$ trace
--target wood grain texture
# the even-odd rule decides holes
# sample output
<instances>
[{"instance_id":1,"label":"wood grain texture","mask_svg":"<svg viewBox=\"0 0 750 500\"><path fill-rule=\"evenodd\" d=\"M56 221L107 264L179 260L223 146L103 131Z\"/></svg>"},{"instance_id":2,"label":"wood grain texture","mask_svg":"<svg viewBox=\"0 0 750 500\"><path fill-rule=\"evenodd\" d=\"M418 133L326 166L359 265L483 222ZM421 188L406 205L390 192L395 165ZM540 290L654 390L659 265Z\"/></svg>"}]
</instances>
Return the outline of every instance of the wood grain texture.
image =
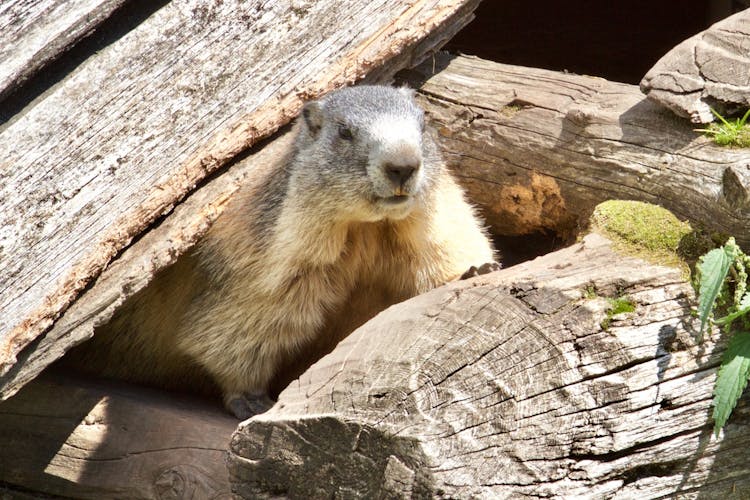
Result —
<instances>
[{"instance_id":1,"label":"wood grain texture","mask_svg":"<svg viewBox=\"0 0 750 500\"><path fill-rule=\"evenodd\" d=\"M421 103L426 109L434 126L438 128L443 152L475 202L481 203L485 216L496 233L515 235L545 230L567 238L584 228L595 205L609 199L632 199L662 205L682 219L688 219L711 230L734 235L744 248L750 248L750 156L747 150L720 148L693 130L690 124L645 98L636 86L611 82L598 78L500 64L469 57L457 57L442 53L405 76L405 80L420 87Z\"/></svg>"},{"instance_id":2,"label":"wood grain texture","mask_svg":"<svg viewBox=\"0 0 750 500\"><path fill-rule=\"evenodd\" d=\"M90 33L117 8L124 4L126 0L5 0L0 5L0 100L14 90L81 39Z\"/></svg>"},{"instance_id":3,"label":"wood grain texture","mask_svg":"<svg viewBox=\"0 0 750 500\"><path fill-rule=\"evenodd\" d=\"M750 108L750 51L747 46L750 33L750 9L745 9L717 23L679 44L668 52L649 70L640 83L641 90L655 101L667 107L680 116L688 118L694 123L708 123L716 120L711 108L725 116L729 113Z\"/></svg>"},{"instance_id":4,"label":"wood grain texture","mask_svg":"<svg viewBox=\"0 0 750 500\"><path fill-rule=\"evenodd\" d=\"M470 19L476 0L421 0L386 2L351 0L344 2L223 2L207 4L196 0L177 0L166 5L125 36L87 60L47 95L0 131L0 371L5 374L13 365L19 352L57 319L76 297L131 240L178 202L204 178L253 143L275 131L297 113L304 100L360 79L375 69L381 79L417 61Z\"/></svg>"},{"instance_id":5,"label":"wood grain texture","mask_svg":"<svg viewBox=\"0 0 750 500\"><path fill-rule=\"evenodd\" d=\"M694 339L696 324L690 312L691 287L682 281L679 272L615 254L605 239L593 233L576 245L512 268L443 287L390 308L356 331L282 393L274 409L241 424L232 439L229 463L233 491L244 498L323 498L346 497L387 498L741 498L750 491L750 472L739 465L748 459L748 406L742 403L721 440L712 439L708 410L720 350L711 338L699 345ZM614 317L607 330L601 328L611 296L628 295L636 305L635 312Z\"/></svg>"},{"instance_id":6,"label":"wood grain texture","mask_svg":"<svg viewBox=\"0 0 750 500\"><path fill-rule=\"evenodd\" d=\"M237 422L217 406L190 398L122 385L94 383L57 375L43 377L28 386L11 400L0 403L0 440L3 444L0 460L0 481L36 492L74 498L229 499L230 495L228 477L225 465L226 448Z\"/></svg>"}]
</instances>

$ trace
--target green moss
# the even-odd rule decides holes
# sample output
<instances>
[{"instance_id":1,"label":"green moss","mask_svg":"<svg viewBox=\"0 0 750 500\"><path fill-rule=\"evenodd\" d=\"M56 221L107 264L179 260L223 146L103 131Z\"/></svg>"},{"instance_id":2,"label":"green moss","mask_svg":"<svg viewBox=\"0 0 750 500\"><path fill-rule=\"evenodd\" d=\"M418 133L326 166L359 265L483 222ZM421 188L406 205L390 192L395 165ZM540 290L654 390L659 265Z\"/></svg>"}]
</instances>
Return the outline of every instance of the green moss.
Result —
<instances>
[{"instance_id":1,"label":"green moss","mask_svg":"<svg viewBox=\"0 0 750 500\"><path fill-rule=\"evenodd\" d=\"M627 296L622 296L616 298L608 299L610 303L611 307L608 312L612 317L618 314L634 312L635 310L635 305L631 299Z\"/></svg>"},{"instance_id":2,"label":"green moss","mask_svg":"<svg viewBox=\"0 0 750 500\"><path fill-rule=\"evenodd\" d=\"M622 314L634 312L636 308L635 302L627 295L620 292L614 297L600 296L594 284L589 284L582 290L582 295L585 300L593 300L606 301L605 317L600 323L601 330L608 330L615 316Z\"/></svg>"},{"instance_id":3,"label":"green moss","mask_svg":"<svg viewBox=\"0 0 750 500\"><path fill-rule=\"evenodd\" d=\"M617 250L629 255L635 256L653 263L684 269L685 277L689 276L690 268L701 254L716 245L703 232L694 230L688 222L679 220L674 214L659 206L635 201L612 200L600 204L595 209L591 220L593 229L599 232L613 241Z\"/></svg>"},{"instance_id":4,"label":"green moss","mask_svg":"<svg viewBox=\"0 0 750 500\"><path fill-rule=\"evenodd\" d=\"M619 239L651 251L667 251L673 253L677 251L681 239L692 232L691 224L679 220L669 211L661 207L642 202L613 200L598 205L594 211L593 220L596 226Z\"/></svg>"},{"instance_id":5,"label":"green moss","mask_svg":"<svg viewBox=\"0 0 750 500\"><path fill-rule=\"evenodd\" d=\"M609 305L606 312L606 318L602 321L600 325L603 330L607 330L611 324L614 317L620 314L635 312L635 304L629 296L622 296L614 298L607 298Z\"/></svg>"}]
</instances>

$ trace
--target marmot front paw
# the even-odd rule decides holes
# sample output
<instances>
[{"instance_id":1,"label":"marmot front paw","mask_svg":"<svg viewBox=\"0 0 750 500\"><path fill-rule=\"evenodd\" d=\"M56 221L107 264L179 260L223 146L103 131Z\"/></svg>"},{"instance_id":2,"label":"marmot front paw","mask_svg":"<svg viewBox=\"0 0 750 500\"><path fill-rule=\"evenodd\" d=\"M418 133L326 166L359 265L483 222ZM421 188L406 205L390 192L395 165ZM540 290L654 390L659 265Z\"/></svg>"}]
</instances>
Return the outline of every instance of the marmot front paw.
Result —
<instances>
[{"instance_id":1,"label":"marmot front paw","mask_svg":"<svg viewBox=\"0 0 750 500\"><path fill-rule=\"evenodd\" d=\"M265 412L271 408L275 402L265 393L245 393L241 394L233 394L226 397L226 407L231 412L240 420L245 420L255 415Z\"/></svg>"},{"instance_id":2,"label":"marmot front paw","mask_svg":"<svg viewBox=\"0 0 750 500\"><path fill-rule=\"evenodd\" d=\"M472 266L464 273L463 273L459 279L462 280L486 274L502 269L502 265L497 262L489 262L483 264L478 267Z\"/></svg>"}]
</instances>

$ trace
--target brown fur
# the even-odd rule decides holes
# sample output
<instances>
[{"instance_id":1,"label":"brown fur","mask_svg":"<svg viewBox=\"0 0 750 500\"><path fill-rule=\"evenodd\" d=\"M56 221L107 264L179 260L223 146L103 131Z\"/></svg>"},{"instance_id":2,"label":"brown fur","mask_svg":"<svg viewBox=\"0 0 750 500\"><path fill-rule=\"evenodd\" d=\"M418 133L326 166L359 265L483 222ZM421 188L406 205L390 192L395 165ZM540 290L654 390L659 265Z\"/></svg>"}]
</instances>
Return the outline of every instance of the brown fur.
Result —
<instances>
[{"instance_id":1,"label":"brown fur","mask_svg":"<svg viewBox=\"0 0 750 500\"><path fill-rule=\"evenodd\" d=\"M426 186L419 194L419 201L405 218L368 221L350 219L344 202L316 189L298 189L288 169L275 170L240 192L197 248L155 278L150 286L129 300L108 326L97 332L91 344L77 351L78 363L103 374L172 387L190 387L208 392L218 386L228 406L237 397L266 394L274 379L290 373L309 352L324 353L349 332L387 306L457 278L471 266L494 260L493 251L472 207L465 202L463 193L432 150L432 143L426 137L424 161L430 168Z\"/></svg>"}]
</instances>

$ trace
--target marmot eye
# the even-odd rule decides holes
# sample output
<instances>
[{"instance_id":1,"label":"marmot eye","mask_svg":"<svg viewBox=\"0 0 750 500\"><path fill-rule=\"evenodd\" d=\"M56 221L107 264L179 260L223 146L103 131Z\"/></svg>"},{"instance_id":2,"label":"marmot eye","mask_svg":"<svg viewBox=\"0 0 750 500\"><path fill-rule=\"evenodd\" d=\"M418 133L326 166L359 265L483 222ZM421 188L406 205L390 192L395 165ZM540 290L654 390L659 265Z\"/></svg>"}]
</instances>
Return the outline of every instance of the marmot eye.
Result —
<instances>
[{"instance_id":1,"label":"marmot eye","mask_svg":"<svg viewBox=\"0 0 750 500\"><path fill-rule=\"evenodd\" d=\"M350 141L353 140L353 134L350 128L349 128L344 125L339 125L338 132L340 138L344 140Z\"/></svg>"}]
</instances>

